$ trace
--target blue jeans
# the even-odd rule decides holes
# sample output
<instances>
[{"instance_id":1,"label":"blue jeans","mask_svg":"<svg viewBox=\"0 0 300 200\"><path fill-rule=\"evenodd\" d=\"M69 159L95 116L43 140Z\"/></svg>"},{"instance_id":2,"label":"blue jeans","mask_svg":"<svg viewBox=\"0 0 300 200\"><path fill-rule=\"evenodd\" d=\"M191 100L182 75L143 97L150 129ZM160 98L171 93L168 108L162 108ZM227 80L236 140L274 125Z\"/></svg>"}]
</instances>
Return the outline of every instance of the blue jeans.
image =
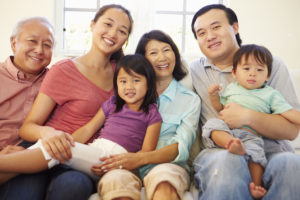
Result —
<instances>
[{"instance_id":1,"label":"blue jeans","mask_svg":"<svg viewBox=\"0 0 300 200\"><path fill-rule=\"evenodd\" d=\"M40 172L42 173L32 174L28 174L20 175L12 179L4 184L0 186L0 199L3 200L40 200L44 199L48 182L47 173L48 172Z\"/></svg>"},{"instance_id":2,"label":"blue jeans","mask_svg":"<svg viewBox=\"0 0 300 200\"><path fill-rule=\"evenodd\" d=\"M199 189L199 200L205 199L216 199L221 200L240 199L247 200L252 198L249 192L248 186L251 180L251 177L248 168L248 164L243 156L235 155L230 153L226 150L222 149L205 149L198 154L193 164L195 172L195 184ZM294 200L299 199L300 193L298 182L300 178L300 156L292 153L284 152L279 153L266 154L268 161L263 178L264 185L268 192L262 200L276 200L285 199Z\"/></svg>"},{"instance_id":3,"label":"blue jeans","mask_svg":"<svg viewBox=\"0 0 300 200\"><path fill-rule=\"evenodd\" d=\"M51 176L51 181L48 187L48 189L47 194L45 199L48 200L84 200L88 199L90 195L94 192L95 187L94 186L94 182L85 174L78 171L76 171L64 165L59 165L49 170L50 178Z\"/></svg>"}]
</instances>

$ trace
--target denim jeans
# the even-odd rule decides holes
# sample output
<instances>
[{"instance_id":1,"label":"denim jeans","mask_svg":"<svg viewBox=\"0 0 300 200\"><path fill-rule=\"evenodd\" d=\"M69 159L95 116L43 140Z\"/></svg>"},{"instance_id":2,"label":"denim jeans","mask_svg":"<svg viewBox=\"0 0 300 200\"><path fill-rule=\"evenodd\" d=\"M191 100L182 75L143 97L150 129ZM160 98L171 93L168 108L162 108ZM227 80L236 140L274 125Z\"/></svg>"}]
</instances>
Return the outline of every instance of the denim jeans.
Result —
<instances>
[{"instance_id":1,"label":"denim jeans","mask_svg":"<svg viewBox=\"0 0 300 200\"><path fill-rule=\"evenodd\" d=\"M88 175L72 169L67 166L63 165L59 165L49 170L49 175L50 173L51 180L49 184L45 200L87 200L92 193L95 192L94 182L90 178Z\"/></svg>"},{"instance_id":2,"label":"denim jeans","mask_svg":"<svg viewBox=\"0 0 300 200\"><path fill-rule=\"evenodd\" d=\"M199 195L198 199L213 200L217 199L220 200L240 199L247 200L252 198L249 192L248 186L251 180L251 177L248 168L248 164L243 156L232 154L223 149L205 149L198 154L193 164L195 172L194 178L196 187L199 187ZM292 153L282 152L280 153L266 154L268 161L263 178L263 180L267 193L263 199L264 200L279 200L285 199L294 200L299 199L300 193L299 185L297 183L300 178L300 156Z\"/></svg>"},{"instance_id":3,"label":"denim jeans","mask_svg":"<svg viewBox=\"0 0 300 200\"><path fill-rule=\"evenodd\" d=\"M28 174L20 175L12 179L4 184L0 186L0 199L3 200L40 200L44 199L47 186L48 183L47 172L40 172L42 173L32 174Z\"/></svg>"}]
</instances>

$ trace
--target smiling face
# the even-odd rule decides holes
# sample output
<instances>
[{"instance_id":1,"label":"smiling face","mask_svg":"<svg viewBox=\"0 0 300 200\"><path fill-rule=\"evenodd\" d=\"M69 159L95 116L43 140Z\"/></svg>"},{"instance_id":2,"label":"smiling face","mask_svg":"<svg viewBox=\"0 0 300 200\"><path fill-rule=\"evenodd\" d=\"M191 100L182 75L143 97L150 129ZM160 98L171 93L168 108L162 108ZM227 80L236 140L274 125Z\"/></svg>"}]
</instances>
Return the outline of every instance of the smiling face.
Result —
<instances>
[{"instance_id":1,"label":"smiling face","mask_svg":"<svg viewBox=\"0 0 300 200\"><path fill-rule=\"evenodd\" d=\"M145 56L149 61L152 65L156 74L157 79L165 79L172 80L173 76L173 73L175 65L176 60L174 52L169 44L155 40L150 40L147 44L145 50Z\"/></svg>"},{"instance_id":2,"label":"smiling face","mask_svg":"<svg viewBox=\"0 0 300 200\"><path fill-rule=\"evenodd\" d=\"M32 20L23 24L20 28L20 33L17 35L11 38L11 47L14 54L14 58L13 63L20 69L28 76L34 76L38 74L47 66L48 66L51 60L54 42L53 31L49 25L41 21L37 20Z\"/></svg>"},{"instance_id":3,"label":"smiling face","mask_svg":"<svg viewBox=\"0 0 300 200\"><path fill-rule=\"evenodd\" d=\"M238 32L238 23L233 23L233 25L230 25L228 20L224 11L219 9L212 9L197 18L194 24L194 29L196 33L198 44L203 54L215 64L219 62L223 62L225 60L232 60L234 54L239 47L237 42L235 36Z\"/></svg>"},{"instance_id":4,"label":"smiling face","mask_svg":"<svg viewBox=\"0 0 300 200\"><path fill-rule=\"evenodd\" d=\"M104 54L109 56L121 49L123 45L128 38L131 25L129 18L126 13L122 10L117 8L108 8L101 17L100 16L96 22L92 21L91 25L91 29L93 34L93 41L92 46L100 51Z\"/></svg>"},{"instance_id":5,"label":"smiling face","mask_svg":"<svg viewBox=\"0 0 300 200\"><path fill-rule=\"evenodd\" d=\"M140 107L144 100L147 90L147 82L146 77L136 73L133 70L129 75L122 67L118 73L117 80L118 94L125 102L128 107L129 108L133 110L138 111Z\"/></svg>"},{"instance_id":6,"label":"smiling face","mask_svg":"<svg viewBox=\"0 0 300 200\"><path fill-rule=\"evenodd\" d=\"M241 60L238 64L235 73L233 70L233 75L240 85L247 89L257 89L262 87L265 82L269 79L268 73L268 69L266 64L262 64L257 62L253 56L254 55L249 55L248 60L245 60L245 56L243 56Z\"/></svg>"}]
</instances>

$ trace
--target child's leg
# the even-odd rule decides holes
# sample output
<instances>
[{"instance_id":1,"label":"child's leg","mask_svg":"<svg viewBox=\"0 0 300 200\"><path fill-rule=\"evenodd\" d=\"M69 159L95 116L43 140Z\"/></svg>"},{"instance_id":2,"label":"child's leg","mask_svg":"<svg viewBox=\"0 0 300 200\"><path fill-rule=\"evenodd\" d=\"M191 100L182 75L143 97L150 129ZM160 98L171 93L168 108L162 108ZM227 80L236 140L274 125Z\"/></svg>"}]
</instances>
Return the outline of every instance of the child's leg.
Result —
<instances>
[{"instance_id":1,"label":"child's leg","mask_svg":"<svg viewBox=\"0 0 300 200\"><path fill-rule=\"evenodd\" d=\"M228 150L229 152L240 155L245 155L246 152L244 147L242 143L239 138L236 138L230 134L224 131L218 130L212 131L211 138L216 144L217 145Z\"/></svg>"},{"instance_id":2,"label":"child's leg","mask_svg":"<svg viewBox=\"0 0 300 200\"><path fill-rule=\"evenodd\" d=\"M264 171L263 167L260 164L252 162L249 162L248 165L251 177L253 182L252 181L249 185L249 189L251 194L253 198L258 199L262 198L266 193L266 191L262 186L262 178Z\"/></svg>"}]
</instances>

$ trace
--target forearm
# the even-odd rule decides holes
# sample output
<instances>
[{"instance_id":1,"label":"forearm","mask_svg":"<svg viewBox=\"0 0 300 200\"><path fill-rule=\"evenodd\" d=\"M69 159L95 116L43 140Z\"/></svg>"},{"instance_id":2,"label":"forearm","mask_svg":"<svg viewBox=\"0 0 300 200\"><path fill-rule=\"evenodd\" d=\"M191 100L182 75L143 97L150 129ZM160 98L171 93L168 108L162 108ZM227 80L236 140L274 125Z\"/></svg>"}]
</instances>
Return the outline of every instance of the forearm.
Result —
<instances>
[{"instance_id":1,"label":"forearm","mask_svg":"<svg viewBox=\"0 0 300 200\"><path fill-rule=\"evenodd\" d=\"M179 152L178 151L178 144L176 143L173 144L169 145L157 150L149 152L143 152L137 153L140 154L140 158L141 157L139 166L150 164L167 163L173 161L177 156Z\"/></svg>"},{"instance_id":2,"label":"forearm","mask_svg":"<svg viewBox=\"0 0 300 200\"><path fill-rule=\"evenodd\" d=\"M223 109L223 105L221 104L219 95L210 95L210 101L214 109L219 112L220 111Z\"/></svg>"},{"instance_id":3,"label":"forearm","mask_svg":"<svg viewBox=\"0 0 300 200\"><path fill-rule=\"evenodd\" d=\"M50 132L54 130L52 127L46 126L41 126L31 122L24 122L20 129L20 137L25 140L31 142L35 142L39 139L43 138L43 135L48 132Z\"/></svg>"},{"instance_id":4,"label":"forearm","mask_svg":"<svg viewBox=\"0 0 300 200\"><path fill-rule=\"evenodd\" d=\"M281 114L282 116L291 122L297 125L298 126L300 126L300 112L295 109L290 109L292 110L289 110Z\"/></svg>"},{"instance_id":5,"label":"forearm","mask_svg":"<svg viewBox=\"0 0 300 200\"><path fill-rule=\"evenodd\" d=\"M283 117L279 115L271 114L267 114L251 110L248 110L249 121L245 125L249 126L262 135L268 138L273 139L293 140L294 139L298 136L299 131L299 127L295 125Z\"/></svg>"},{"instance_id":6,"label":"forearm","mask_svg":"<svg viewBox=\"0 0 300 200\"><path fill-rule=\"evenodd\" d=\"M72 135L72 136L76 142L83 143L83 144L87 142L94 134L94 132L93 132L88 128L84 126L74 132Z\"/></svg>"}]
</instances>

